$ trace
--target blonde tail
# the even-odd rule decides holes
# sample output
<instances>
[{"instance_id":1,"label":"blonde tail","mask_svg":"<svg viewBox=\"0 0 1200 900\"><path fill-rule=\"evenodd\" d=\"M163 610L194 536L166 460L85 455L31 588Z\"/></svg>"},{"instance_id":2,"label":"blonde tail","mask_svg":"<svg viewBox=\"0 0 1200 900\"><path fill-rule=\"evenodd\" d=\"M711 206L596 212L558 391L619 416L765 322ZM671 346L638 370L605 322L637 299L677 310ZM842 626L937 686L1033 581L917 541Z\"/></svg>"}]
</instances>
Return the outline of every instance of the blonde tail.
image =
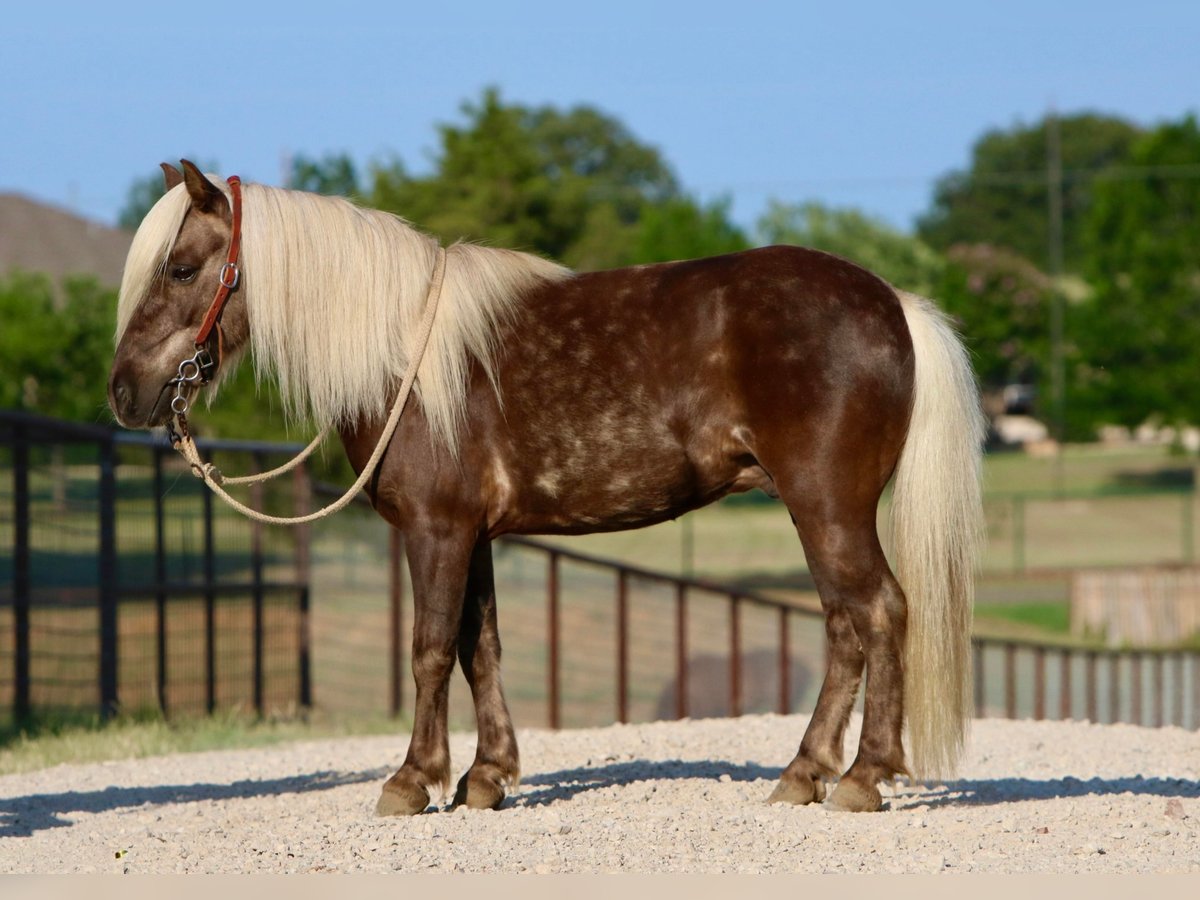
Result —
<instances>
[{"instance_id":1,"label":"blonde tail","mask_svg":"<svg viewBox=\"0 0 1200 900\"><path fill-rule=\"evenodd\" d=\"M914 347L915 365L913 406L906 442L896 470L891 513L897 576L909 602L904 685L912 774L920 780L950 777L963 750L968 723L973 711L971 644L975 569L983 538L980 468L985 426L978 391L966 351L948 320L930 301L898 290Z\"/></svg>"}]
</instances>

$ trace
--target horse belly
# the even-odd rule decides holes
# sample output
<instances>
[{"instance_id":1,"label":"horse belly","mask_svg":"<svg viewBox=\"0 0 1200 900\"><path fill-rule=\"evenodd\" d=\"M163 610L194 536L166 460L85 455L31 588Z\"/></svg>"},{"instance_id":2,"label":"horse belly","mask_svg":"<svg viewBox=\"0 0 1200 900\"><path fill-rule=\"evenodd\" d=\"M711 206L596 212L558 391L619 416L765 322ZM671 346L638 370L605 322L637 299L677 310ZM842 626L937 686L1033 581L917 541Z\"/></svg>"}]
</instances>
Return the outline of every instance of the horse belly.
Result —
<instances>
[{"instance_id":1,"label":"horse belly","mask_svg":"<svg viewBox=\"0 0 1200 900\"><path fill-rule=\"evenodd\" d=\"M726 429L723 437L713 433L699 447L694 439L684 444L670 429L642 419L602 417L594 421L576 420L539 453L523 455L506 466L502 477L494 481L507 482L509 498L495 524L503 531L530 533L583 533L637 528L669 520L731 492L760 487L770 490L769 479L753 460L746 459L734 429Z\"/></svg>"}]
</instances>

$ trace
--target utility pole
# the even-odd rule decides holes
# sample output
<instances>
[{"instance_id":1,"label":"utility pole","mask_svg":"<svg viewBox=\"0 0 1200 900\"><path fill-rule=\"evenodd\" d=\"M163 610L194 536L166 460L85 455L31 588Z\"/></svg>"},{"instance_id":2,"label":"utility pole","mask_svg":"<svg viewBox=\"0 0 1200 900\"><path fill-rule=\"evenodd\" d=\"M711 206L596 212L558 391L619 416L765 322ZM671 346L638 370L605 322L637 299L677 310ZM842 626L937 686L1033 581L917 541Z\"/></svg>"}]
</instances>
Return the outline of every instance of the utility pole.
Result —
<instances>
[{"instance_id":1,"label":"utility pole","mask_svg":"<svg viewBox=\"0 0 1200 900\"><path fill-rule=\"evenodd\" d=\"M1063 180L1060 127L1056 110L1051 105L1046 120L1046 146L1048 209L1048 265L1051 282L1050 332L1051 405L1052 433L1056 443L1053 478L1055 492L1061 495L1064 485L1063 458L1062 444L1065 434L1065 370L1063 348L1064 314L1061 281L1063 269Z\"/></svg>"}]
</instances>

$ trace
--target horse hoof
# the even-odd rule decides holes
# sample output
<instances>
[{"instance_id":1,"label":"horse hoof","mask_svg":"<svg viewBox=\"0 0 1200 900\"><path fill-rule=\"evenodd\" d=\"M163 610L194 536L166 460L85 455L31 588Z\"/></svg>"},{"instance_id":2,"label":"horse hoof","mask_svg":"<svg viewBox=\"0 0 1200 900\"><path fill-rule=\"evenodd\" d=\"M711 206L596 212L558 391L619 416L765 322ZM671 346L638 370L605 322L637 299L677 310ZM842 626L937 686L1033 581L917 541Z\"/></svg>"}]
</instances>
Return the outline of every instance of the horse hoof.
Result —
<instances>
[{"instance_id":1,"label":"horse hoof","mask_svg":"<svg viewBox=\"0 0 1200 900\"><path fill-rule=\"evenodd\" d=\"M495 780L485 775L477 775L471 772L466 772L458 783L452 806L456 808L464 805L470 809L497 809L504 800L506 795L502 786Z\"/></svg>"},{"instance_id":2,"label":"horse hoof","mask_svg":"<svg viewBox=\"0 0 1200 900\"><path fill-rule=\"evenodd\" d=\"M769 804L784 803L796 805L803 805L822 801L825 797L825 786L823 780L819 778L785 778L780 779L767 801Z\"/></svg>"},{"instance_id":3,"label":"horse hoof","mask_svg":"<svg viewBox=\"0 0 1200 900\"><path fill-rule=\"evenodd\" d=\"M838 784L829 798L828 805L839 810L851 812L875 812L882 808L882 798L878 789L873 786L864 786L852 780L842 779Z\"/></svg>"},{"instance_id":4,"label":"horse hoof","mask_svg":"<svg viewBox=\"0 0 1200 900\"><path fill-rule=\"evenodd\" d=\"M389 780L384 786L376 807L376 816L412 816L421 813L428 807L430 800L429 792L425 788L408 783Z\"/></svg>"}]
</instances>

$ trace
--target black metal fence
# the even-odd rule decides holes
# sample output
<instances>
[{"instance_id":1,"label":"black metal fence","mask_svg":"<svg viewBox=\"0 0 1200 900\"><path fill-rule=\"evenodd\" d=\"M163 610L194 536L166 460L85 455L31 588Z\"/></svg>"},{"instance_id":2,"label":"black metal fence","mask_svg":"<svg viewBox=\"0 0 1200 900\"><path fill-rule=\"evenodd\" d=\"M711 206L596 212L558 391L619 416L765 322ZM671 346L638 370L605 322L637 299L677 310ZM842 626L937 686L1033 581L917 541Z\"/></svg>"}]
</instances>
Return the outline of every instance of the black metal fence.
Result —
<instances>
[{"instance_id":1,"label":"black metal fence","mask_svg":"<svg viewBox=\"0 0 1200 900\"><path fill-rule=\"evenodd\" d=\"M160 439L0 412L0 484L0 708L20 716L47 709L205 711L230 707L265 712L317 705L338 715L395 715L407 712L412 612L400 541L364 502L309 527L264 527L223 508ZM574 726L812 708L824 666L824 623L816 607L751 590L639 568L521 537L494 544L506 688L517 725ZM1116 651L980 638L974 645L977 714L1027 718L1069 718L1200 728L1200 653L1193 651ZM230 472L263 469L270 458L296 447L238 442L201 442L202 450ZM309 507L312 488L303 469L251 495L252 504L281 514ZM458 728L472 725L470 696L460 678L452 686L451 719Z\"/></svg>"},{"instance_id":2,"label":"black metal fence","mask_svg":"<svg viewBox=\"0 0 1200 900\"><path fill-rule=\"evenodd\" d=\"M161 438L0 411L0 470L12 475L0 489L0 705L18 718L46 710L100 710L101 715L156 706L165 712L207 712L230 707L266 710L310 705L308 534L303 529L267 531L235 516L215 516L211 494L179 464ZM268 458L291 449L277 445L202 441L202 452L243 467L262 467ZM257 499L270 504L306 502L307 480L302 471L294 484L261 490Z\"/></svg>"}]
</instances>

